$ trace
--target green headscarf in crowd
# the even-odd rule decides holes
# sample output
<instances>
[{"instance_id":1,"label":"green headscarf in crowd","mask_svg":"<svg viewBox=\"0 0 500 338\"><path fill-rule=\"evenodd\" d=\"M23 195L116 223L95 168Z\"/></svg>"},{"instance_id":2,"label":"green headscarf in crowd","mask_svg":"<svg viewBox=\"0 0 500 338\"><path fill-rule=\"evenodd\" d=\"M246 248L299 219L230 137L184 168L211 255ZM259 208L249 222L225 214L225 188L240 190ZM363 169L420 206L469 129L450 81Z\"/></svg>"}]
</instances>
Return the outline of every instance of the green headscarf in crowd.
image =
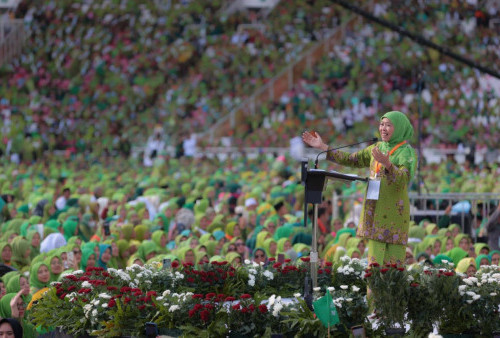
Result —
<instances>
[{"instance_id":1,"label":"green headscarf in crowd","mask_svg":"<svg viewBox=\"0 0 500 338\"><path fill-rule=\"evenodd\" d=\"M41 282L38 278L38 270L39 270L41 266L45 266L50 272L50 270L46 263L44 262L38 262L34 264L33 264L30 269L30 278L29 283L30 281L30 286L36 290L37 291L41 289L50 285L50 280L46 283Z\"/></svg>"},{"instance_id":2,"label":"green headscarf in crowd","mask_svg":"<svg viewBox=\"0 0 500 338\"><path fill-rule=\"evenodd\" d=\"M30 256L25 257L27 251L31 249L31 244L27 240L22 237L18 236L18 237L14 238L11 244L12 248L12 261L17 268L22 270L24 268L29 266L31 262Z\"/></svg>"},{"instance_id":3,"label":"green headscarf in crowd","mask_svg":"<svg viewBox=\"0 0 500 338\"><path fill-rule=\"evenodd\" d=\"M388 142L379 141L378 148L384 153L389 153L395 146L403 141L407 141L407 143L400 146L390 157L390 161L395 165L408 167L410 171L410 181L414 176L417 164L417 156L415 151L409 143L413 137L414 131L410 121L409 120L406 115L398 111L392 111L385 114L381 117L380 122L384 117L390 120L394 127L394 132Z\"/></svg>"}]
</instances>

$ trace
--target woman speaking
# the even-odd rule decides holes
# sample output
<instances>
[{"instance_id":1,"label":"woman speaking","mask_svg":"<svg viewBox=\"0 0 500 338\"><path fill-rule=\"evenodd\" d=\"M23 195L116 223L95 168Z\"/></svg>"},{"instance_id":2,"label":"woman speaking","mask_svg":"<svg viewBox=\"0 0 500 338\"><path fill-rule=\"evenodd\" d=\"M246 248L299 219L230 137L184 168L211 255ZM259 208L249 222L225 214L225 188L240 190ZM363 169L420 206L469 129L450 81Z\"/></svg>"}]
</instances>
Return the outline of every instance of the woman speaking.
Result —
<instances>
[{"instance_id":1,"label":"woman speaking","mask_svg":"<svg viewBox=\"0 0 500 338\"><path fill-rule=\"evenodd\" d=\"M415 151L408 143L413 136L413 128L408 118L402 113L398 111L391 111L381 117L379 127L381 141L357 152L351 154L337 150L327 151L327 159L342 165L359 168L370 167L370 176L356 236L366 239L368 243L368 262L381 264L388 263L404 264L405 248L407 244L410 216L409 209L408 186L414 175L417 164L417 157ZM310 146L325 151L329 149L318 133L305 132L302 136L304 142Z\"/></svg>"}]
</instances>

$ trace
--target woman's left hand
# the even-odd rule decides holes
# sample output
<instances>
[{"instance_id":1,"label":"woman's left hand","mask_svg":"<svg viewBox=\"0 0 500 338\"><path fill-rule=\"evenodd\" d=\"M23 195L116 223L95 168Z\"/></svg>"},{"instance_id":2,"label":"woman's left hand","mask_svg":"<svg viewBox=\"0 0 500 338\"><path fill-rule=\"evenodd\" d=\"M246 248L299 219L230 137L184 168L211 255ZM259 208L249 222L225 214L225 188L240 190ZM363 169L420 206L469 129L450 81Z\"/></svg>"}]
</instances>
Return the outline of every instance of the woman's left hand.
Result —
<instances>
[{"instance_id":1,"label":"woman's left hand","mask_svg":"<svg viewBox=\"0 0 500 338\"><path fill-rule=\"evenodd\" d=\"M386 155L381 152L379 148L375 147L372 150L372 155L376 161L382 164L385 168L389 169L392 164L389 159L389 155Z\"/></svg>"}]
</instances>

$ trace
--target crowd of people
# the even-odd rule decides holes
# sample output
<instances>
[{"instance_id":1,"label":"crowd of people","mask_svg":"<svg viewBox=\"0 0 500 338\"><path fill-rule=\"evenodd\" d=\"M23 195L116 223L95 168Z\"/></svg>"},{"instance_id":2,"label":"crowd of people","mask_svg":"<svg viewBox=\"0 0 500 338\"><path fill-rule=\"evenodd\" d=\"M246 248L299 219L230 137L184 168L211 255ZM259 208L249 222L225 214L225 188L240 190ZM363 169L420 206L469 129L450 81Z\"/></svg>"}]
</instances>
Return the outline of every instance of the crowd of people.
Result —
<instances>
[{"instance_id":1,"label":"crowd of people","mask_svg":"<svg viewBox=\"0 0 500 338\"><path fill-rule=\"evenodd\" d=\"M27 319L31 297L67 272L91 267L118 268L166 260L195 264L222 259L237 266L247 259L264 264L279 256L293 260L309 254L312 241L311 226L303 224L304 191L297 164L287 156L263 156L253 159L172 158L158 152L163 148L152 146L150 162L146 167L130 158L131 148L145 142L149 130L165 130L164 135L149 142L174 144L187 133L197 132L219 119L330 30L349 19L349 14L328 1L282 1L265 19L253 14L235 14L227 17L219 12L223 1L170 1L168 9L153 2L142 3L130 0L94 2L66 1L22 3L17 15L24 18L30 37L22 55L0 69L0 76L7 79L0 87L2 173L0 177L0 260L3 274L0 285L0 318L18 318L27 337L37 333ZM331 144L372 136L366 129L382 111L398 109L407 113L415 126L422 101L424 146L442 146L467 140L476 148L493 147L498 126L498 89L490 79L371 23L346 27L345 38L301 77L293 90L258 107L257 115L231 135L238 146L284 146L304 129L313 129L330 136ZM481 215L481 224L468 233L445 216L435 223L427 219L411 226L405 262L409 265L453 263L457 272L472 275L483 265L499 266L498 212ZM404 26L411 30L424 24L423 35L471 54L477 62L487 62L495 70L499 43L487 22L499 16L494 6L482 7L452 1L440 7L436 2L418 2L419 6L395 7L390 2L378 1L373 10L380 16L392 21L398 11L417 20ZM339 261L342 256L366 259L366 241L355 236L357 210L348 203L333 204L333 190L345 196L359 192L362 185L329 184L319 209L319 252L322 264ZM424 166L425 188L431 192L499 192L495 180L499 170L496 163L474 166L474 161L459 165L451 161ZM56 149L65 152L66 157L55 154ZM1 320L0 331L8 324ZM241 24L253 24L241 30ZM16 322L8 323L16 331Z\"/></svg>"},{"instance_id":2,"label":"crowd of people","mask_svg":"<svg viewBox=\"0 0 500 338\"><path fill-rule=\"evenodd\" d=\"M123 268L136 264L142 265L167 260L197 265L213 260L225 260L236 266L246 260L267 264L270 258L282 257L293 261L309 254L312 241L311 226L303 227L304 188L300 183L300 172L290 160L282 157L232 160L221 163L217 160L184 158L156 161L153 167L145 168L121 158L90 164L80 157L69 163L55 156L48 161L29 166L7 165L1 178L2 196L0 203L2 234L0 242L2 268L5 273L2 278L3 285L0 306L2 318L14 316L16 308L25 309L36 292L56 281L67 271L84 270L88 267ZM451 223L450 218L441 218L438 224L425 220L411 226L406 256L406 264L440 264L443 259L454 263L458 272L472 274L483 265L499 265L498 239L482 243L472 243L476 236L461 232L461 226ZM340 187L334 184L328 186L319 209L319 229L318 244L321 263L336 262L345 255L366 260L366 241L355 236L356 208L352 209L349 204L333 205L332 192ZM485 225L481 228L483 240L497 235L498 212L491 218L485 214ZM33 330L22 311L18 315L25 330ZM333 219L334 209L338 211L339 218Z\"/></svg>"}]
</instances>

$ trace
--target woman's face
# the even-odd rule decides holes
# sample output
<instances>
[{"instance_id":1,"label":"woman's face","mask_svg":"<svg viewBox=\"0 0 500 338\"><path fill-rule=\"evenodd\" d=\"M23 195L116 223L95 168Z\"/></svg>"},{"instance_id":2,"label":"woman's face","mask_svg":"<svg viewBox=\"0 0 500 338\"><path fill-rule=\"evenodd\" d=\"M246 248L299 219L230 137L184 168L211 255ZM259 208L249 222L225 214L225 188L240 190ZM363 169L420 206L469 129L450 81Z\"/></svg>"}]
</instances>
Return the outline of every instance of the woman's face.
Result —
<instances>
[{"instance_id":1,"label":"woman's face","mask_svg":"<svg viewBox=\"0 0 500 338\"><path fill-rule=\"evenodd\" d=\"M113 242L111 245L111 253L113 257L118 257L119 255L119 250L117 244Z\"/></svg>"},{"instance_id":2,"label":"woman's face","mask_svg":"<svg viewBox=\"0 0 500 338\"><path fill-rule=\"evenodd\" d=\"M112 256L111 255L111 248L108 247L104 252L101 257L102 262L106 263L110 260Z\"/></svg>"},{"instance_id":3,"label":"woman's face","mask_svg":"<svg viewBox=\"0 0 500 338\"><path fill-rule=\"evenodd\" d=\"M185 254L185 262L188 263L193 263L194 265L195 261L195 256L193 251L192 250L188 250Z\"/></svg>"},{"instance_id":4,"label":"woman's face","mask_svg":"<svg viewBox=\"0 0 500 338\"><path fill-rule=\"evenodd\" d=\"M382 141L387 142L390 140L394 132L394 126L391 121L387 118L383 118L380 122L379 126L379 130L382 140Z\"/></svg>"},{"instance_id":5,"label":"woman's face","mask_svg":"<svg viewBox=\"0 0 500 338\"><path fill-rule=\"evenodd\" d=\"M40 237L39 233L35 233L32 238L31 245L36 248L38 248L40 244Z\"/></svg>"},{"instance_id":6,"label":"woman's face","mask_svg":"<svg viewBox=\"0 0 500 338\"><path fill-rule=\"evenodd\" d=\"M277 244L275 242L271 242L269 248L270 253L272 257L276 256Z\"/></svg>"},{"instance_id":7,"label":"woman's face","mask_svg":"<svg viewBox=\"0 0 500 338\"><path fill-rule=\"evenodd\" d=\"M95 267L96 260L95 256L97 255L94 254L90 255L87 261L87 267Z\"/></svg>"},{"instance_id":8,"label":"woman's face","mask_svg":"<svg viewBox=\"0 0 500 338\"><path fill-rule=\"evenodd\" d=\"M0 336L3 337L15 337L14 332L12 327L9 322L5 322L0 325Z\"/></svg>"},{"instance_id":9,"label":"woman's face","mask_svg":"<svg viewBox=\"0 0 500 338\"><path fill-rule=\"evenodd\" d=\"M447 238L446 247L446 251L448 251L452 249L453 249L454 245L453 239L449 238L448 240Z\"/></svg>"},{"instance_id":10,"label":"woman's face","mask_svg":"<svg viewBox=\"0 0 500 338\"><path fill-rule=\"evenodd\" d=\"M355 252L352 253L352 257L350 258L355 258L360 259L360 257L359 253L355 251Z\"/></svg>"},{"instance_id":11,"label":"woman's face","mask_svg":"<svg viewBox=\"0 0 500 338\"><path fill-rule=\"evenodd\" d=\"M53 257L51 261L51 270L53 274L60 274L63 270L63 266L59 257Z\"/></svg>"},{"instance_id":12,"label":"woman's face","mask_svg":"<svg viewBox=\"0 0 500 338\"><path fill-rule=\"evenodd\" d=\"M273 222L269 222L267 226L267 231L272 234L274 234L276 229L276 224Z\"/></svg>"},{"instance_id":13,"label":"woman's face","mask_svg":"<svg viewBox=\"0 0 500 338\"><path fill-rule=\"evenodd\" d=\"M24 277L20 277L20 289L24 292L21 294L25 295L25 296L30 294L30 288L28 280Z\"/></svg>"},{"instance_id":14,"label":"woman's face","mask_svg":"<svg viewBox=\"0 0 500 338\"><path fill-rule=\"evenodd\" d=\"M484 258L483 257L480 261L480 266L486 265L486 266L490 265L490 263L488 259Z\"/></svg>"},{"instance_id":15,"label":"woman's face","mask_svg":"<svg viewBox=\"0 0 500 338\"><path fill-rule=\"evenodd\" d=\"M441 249L441 242L436 240L434 243L433 250L434 255L436 255L440 253Z\"/></svg>"},{"instance_id":16,"label":"woman's face","mask_svg":"<svg viewBox=\"0 0 500 338\"><path fill-rule=\"evenodd\" d=\"M144 264L141 259L137 259L132 263L135 264L136 264L140 266L144 266Z\"/></svg>"},{"instance_id":17,"label":"woman's face","mask_svg":"<svg viewBox=\"0 0 500 338\"><path fill-rule=\"evenodd\" d=\"M474 276L477 270L475 266L474 265L470 265L466 272L467 276L470 277Z\"/></svg>"},{"instance_id":18,"label":"woman's face","mask_svg":"<svg viewBox=\"0 0 500 338\"><path fill-rule=\"evenodd\" d=\"M234 244L230 244L229 246L228 244L227 252L235 252L236 250L236 246Z\"/></svg>"},{"instance_id":19,"label":"woman's face","mask_svg":"<svg viewBox=\"0 0 500 338\"><path fill-rule=\"evenodd\" d=\"M81 249L80 249L77 247L76 247L72 250L74 255L75 261L78 265L79 265L81 261L82 255Z\"/></svg>"},{"instance_id":20,"label":"woman's face","mask_svg":"<svg viewBox=\"0 0 500 338\"><path fill-rule=\"evenodd\" d=\"M5 262L10 262L12 255L12 251L10 247L11 246L5 246L2 252L2 260Z\"/></svg>"},{"instance_id":21,"label":"woman's face","mask_svg":"<svg viewBox=\"0 0 500 338\"><path fill-rule=\"evenodd\" d=\"M25 309L24 300L20 297L17 301L17 303L16 303L19 314L19 318L23 318L25 313Z\"/></svg>"},{"instance_id":22,"label":"woman's face","mask_svg":"<svg viewBox=\"0 0 500 338\"><path fill-rule=\"evenodd\" d=\"M190 247L193 249L200 244L199 243L199 242L197 238L192 238L190 243Z\"/></svg>"},{"instance_id":23,"label":"woman's face","mask_svg":"<svg viewBox=\"0 0 500 338\"><path fill-rule=\"evenodd\" d=\"M48 268L44 265L43 265L38 269L37 276L39 281L43 283L48 283L50 279L50 274Z\"/></svg>"},{"instance_id":24,"label":"woman's face","mask_svg":"<svg viewBox=\"0 0 500 338\"><path fill-rule=\"evenodd\" d=\"M453 238L457 236L460 231L461 230L457 227L454 227L451 234L452 234Z\"/></svg>"},{"instance_id":25,"label":"woman's face","mask_svg":"<svg viewBox=\"0 0 500 338\"><path fill-rule=\"evenodd\" d=\"M500 259L500 254L496 253L492 255L491 260L492 265L500 266L499 265Z\"/></svg>"},{"instance_id":26,"label":"woman's face","mask_svg":"<svg viewBox=\"0 0 500 338\"><path fill-rule=\"evenodd\" d=\"M68 260L67 259L67 253L66 252L62 252L61 255L61 259L64 261Z\"/></svg>"},{"instance_id":27,"label":"woman's face","mask_svg":"<svg viewBox=\"0 0 500 338\"><path fill-rule=\"evenodd\" d=\"M236 250L237 252L241 254L245 252L245 246L243 241L242 240L238 240L235 242Z\"/></svg>"},{"instance_id":28,"label":"woman's face","mask_svg":"<svg viewBox=\"0 0 500 338\"><path fill-rule=\"evenodd\" d=\"M257 250L254 255L254 262L258 263L256 264L265 263L266 259L266 257L265 253L261 250Z\"/></svg>"},{"instance_id":29,"label":"woman's face","mask_svg":"<svg viewBox=\"0 0 500 338\"><path fill-rule=\"evenodd\" d=\"M480 250L480 254L488 255L489 253L489 249L486 247L484 247Z\"/></svg>"},{"instance_id":30,"label":"woman's face","mask_svg":"<svg viewBox=\"0 0 500 338\"><path fill-rule=\"evenodd\" d=\"M466 251L467 253L469 250L469 242L468 238L462 238L459 243L459 247Z\"/></svg>"},{"instance_id":31,"label":"woman's face","mask_svg":"<svg viewBox=\"0 0 500 338\"><path fill-rule=\"evenodd\" d=\"M238 225L234 227L233 230L233 237L240 237L241 235L241 230L239 226Z\"/></svg>"},{"instance_id":32,"label":"woman's face","mask_svg":"<svg viewBox=\"0 0 500 338\"><path fill-rule=\"evenodd\" d=\"M292 248L291 243L288 239L287 241L285 241L283 248L285 252L286 252Z\"/></svg>"}]
</instances>

